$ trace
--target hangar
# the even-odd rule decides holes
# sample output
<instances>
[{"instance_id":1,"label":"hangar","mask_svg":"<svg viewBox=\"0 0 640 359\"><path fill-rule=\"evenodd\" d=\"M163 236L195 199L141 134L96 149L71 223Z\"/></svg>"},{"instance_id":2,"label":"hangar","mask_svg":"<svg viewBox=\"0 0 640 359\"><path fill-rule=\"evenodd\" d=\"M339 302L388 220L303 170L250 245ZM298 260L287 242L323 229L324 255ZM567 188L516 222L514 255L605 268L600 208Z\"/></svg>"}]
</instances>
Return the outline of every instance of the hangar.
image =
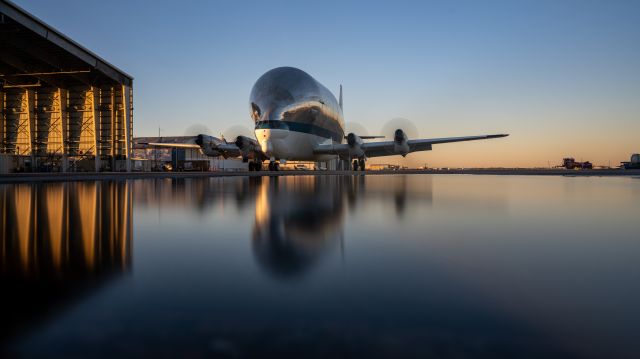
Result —
<instances>
[{"instance_id":1,"label":"hangar","mask_svg":"<svg viewBox=\"0 0 640 359\"><path fill-rule=\"evenodd\" d=\"M0 172L73 171L131 171L130 155L132 148L133 114L133 78L8 0L0 0Z\"/></svg>"}]
</instances>

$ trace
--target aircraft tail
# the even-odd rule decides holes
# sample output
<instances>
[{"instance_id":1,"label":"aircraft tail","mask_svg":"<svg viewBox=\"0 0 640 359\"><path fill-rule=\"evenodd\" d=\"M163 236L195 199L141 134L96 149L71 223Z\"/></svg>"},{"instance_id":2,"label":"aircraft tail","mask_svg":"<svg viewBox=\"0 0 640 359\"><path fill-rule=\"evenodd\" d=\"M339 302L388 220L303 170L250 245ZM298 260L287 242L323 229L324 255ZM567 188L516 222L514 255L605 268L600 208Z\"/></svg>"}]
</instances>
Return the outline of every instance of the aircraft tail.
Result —
<instances>
[{"instance_id":1,"label":"aircraft tail","mask_svg":"<svg viewBox=\"0 0 640 359\"><path fill-rule=\"evenodd\" d=\"M342 85L340 85L339 98L339 105L342 110L343 108L343 94Z\"/></svg>"}]
</instances>

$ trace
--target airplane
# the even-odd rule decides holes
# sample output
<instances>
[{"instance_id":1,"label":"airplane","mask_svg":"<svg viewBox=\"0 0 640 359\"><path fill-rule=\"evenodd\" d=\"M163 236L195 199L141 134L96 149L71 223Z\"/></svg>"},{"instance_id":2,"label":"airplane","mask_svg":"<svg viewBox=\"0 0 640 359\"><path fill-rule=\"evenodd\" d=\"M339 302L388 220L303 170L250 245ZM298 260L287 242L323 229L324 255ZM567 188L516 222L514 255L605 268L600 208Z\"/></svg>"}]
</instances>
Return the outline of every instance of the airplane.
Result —
<instances>
[{"instance_id":1,"label":"airplane","mask_svg":"<svg viewBox=\"0 0 640 359\"><path fill-rule=\"evenodd\" d=\"M255 138L240 135L232 142L206 135L172 137L166 140L154 138L137 138L135 143L155 147L188 148L200 149L206 156L241 157L244 162L248 162L249 171L260 171L264 161L269 161L268 170L279 171L279 164L289 160L323 162L339 159L355 170L364 170L366 158L396 155L405 156L411 152L432 150L432 145L447 143L505 137L509 134L503 134L423 139L409 139L406 133L400 128L396 129L391 141L364 141L382 138L385 136L366 136L353 133L345 134L345 124L343 116L343 98L341 85L338 101L328 89L304 71L293 67L279 67L268 71L257 80L250 93L250 114L255 126Z\"/></svg>"}]
</instances>

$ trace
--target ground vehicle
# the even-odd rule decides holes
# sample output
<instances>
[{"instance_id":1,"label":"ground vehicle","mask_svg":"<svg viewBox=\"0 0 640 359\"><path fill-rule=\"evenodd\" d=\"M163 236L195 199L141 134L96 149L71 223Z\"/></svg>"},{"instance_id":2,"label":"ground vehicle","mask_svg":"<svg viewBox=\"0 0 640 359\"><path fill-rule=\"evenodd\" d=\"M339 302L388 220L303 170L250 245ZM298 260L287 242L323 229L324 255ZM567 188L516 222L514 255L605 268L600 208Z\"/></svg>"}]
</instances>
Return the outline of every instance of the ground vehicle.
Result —
<instances>
[{"instance_id":1,"label":"ground vehicle","mask_svg":"<svg viewBox=\"0 0 640 359\"><path fill-rule=\"evenodd\" d=\"M593 167L592 163L588 161L582 162L576 162L574 158L569 157L563 159L563 164L556 167L562 167L568 169L592 169Z\"/></svg>"}]
</instances>

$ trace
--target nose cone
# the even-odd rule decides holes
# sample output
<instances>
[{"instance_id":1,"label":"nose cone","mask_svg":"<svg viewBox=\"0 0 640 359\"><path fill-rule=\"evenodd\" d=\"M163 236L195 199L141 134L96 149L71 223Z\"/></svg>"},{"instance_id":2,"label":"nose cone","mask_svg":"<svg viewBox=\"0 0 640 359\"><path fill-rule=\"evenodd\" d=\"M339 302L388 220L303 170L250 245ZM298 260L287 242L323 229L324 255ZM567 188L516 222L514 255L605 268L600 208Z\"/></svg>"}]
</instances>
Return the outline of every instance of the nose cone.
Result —
<instances>
[{"instance_id":1,"label":"nose cone","mask_svg":"<svg viewBox=\"0 0 640 359\"><path fill-rule=\"evenodd\" d=\"M273 150L273 146L272 141L268 138L264 139L261 139L260 143L261 149L264 154L269 157L271 157Z\"/></svg>"},{"instance_id":2,"label":"nose cone","mask_svg":"<svg viewBox=\"0 0 640 359\"><path fill-rule=\"evenodd\" d=\"M266 155L271 158L274 152L281 152L282 147L283 143L282 139L284 139L288 136L289 132L282 129L274 128L267 128L257 127L255 131L255 136L259 143L262 151Z\"/></svg>"}]
</instances>

